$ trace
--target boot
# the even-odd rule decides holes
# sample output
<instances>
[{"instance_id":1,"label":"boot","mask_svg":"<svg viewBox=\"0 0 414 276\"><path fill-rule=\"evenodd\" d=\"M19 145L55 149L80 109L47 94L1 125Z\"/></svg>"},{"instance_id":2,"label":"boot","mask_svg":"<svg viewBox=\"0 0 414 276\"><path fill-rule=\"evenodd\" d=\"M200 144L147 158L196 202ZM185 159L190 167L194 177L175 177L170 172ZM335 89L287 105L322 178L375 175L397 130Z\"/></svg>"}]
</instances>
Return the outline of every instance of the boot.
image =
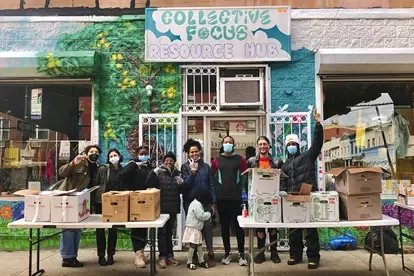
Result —
<instances>
[{"instance_id":1,"label":"boot","mask_svg":"<svg viewBox=\"0 0 414 276\"><path fill-rule=\"evenodd\" d=\"M98 259L98 262L100 266L106 266L108 265L106 259L105 261L105 257L104 256L100 256Z\"/></svg>"},{"instance_id":2,"label":"boot","mask_svg":"<svg viewBox=\"0 0 414 276\"><path fill-rule=\"evenodd\" d=\"M108 255L107 262L108 265L113 265L114 263L113 255Z\"/></svg>"},{"instance_id":3,"label":"boot","mask_svg":"<svg viewBox=\"0 0 414 276\"><path fill-rule=\"evenodd\" d=\"M137 268L145 268L146 266L144 259L144 255L142 251L138 250L140 251L135 252L135 258L134 263Z\"/></svg>"},{"instance_id":4,"label":"boot","mask_svg":"<svg viewBox=\"0 0 414 276\"><path fill-rule=\"evenodd\" d=\"M281 260L278 254L277 249L277 243L273 245L272 245L270 249L271 249L271 259L273 263L281 263ZM269 238L271 243L277 241L277 233L275 234L270 236Z\"/></svg>"},{"instance_id":5,"label":"boot","mask_svg":"<svg viewBox=\"0 0 414 276\"><path fill-rule=\"evenodd\" d=\"M265 262L266 258L265 259L265 254L266 253L262 252L255 257L254 261L256 264L260 264L264 262ZM265 237L262 239L261 240L258 236L257 238L258 250L263 249L265 246Z\"/></svg>"}]
</instances>

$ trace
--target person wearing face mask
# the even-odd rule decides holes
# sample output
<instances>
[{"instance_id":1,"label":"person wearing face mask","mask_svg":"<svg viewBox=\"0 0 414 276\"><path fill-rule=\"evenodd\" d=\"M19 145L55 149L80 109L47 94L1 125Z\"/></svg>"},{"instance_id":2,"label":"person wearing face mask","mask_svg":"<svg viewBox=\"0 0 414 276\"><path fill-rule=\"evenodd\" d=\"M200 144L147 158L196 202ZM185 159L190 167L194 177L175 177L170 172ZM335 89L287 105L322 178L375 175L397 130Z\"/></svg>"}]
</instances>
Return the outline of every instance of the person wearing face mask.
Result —
<instances>
[{"instance_id":1,"label":"person wearing face mask","mask_svg":"<svg viewBox=\"0 0 414 276\"><path fill-rule=\"evenodd\" d=\"M321 151L323 144L323 127L320 121L320 116L316 108L314 111L315 128L313 140L311 147L306 152L300 153L300 138L295 134L287 135L285 143L287 152L287 158L281 169L282 171L280 186L280 191L291 192L299 192L302 184L304 183L313 185L312 191L318 191L315 172L316 170L315 163ZM308 263L308 269L315 269L319 267L320 257L320 247L317 229L306 229L306 240ZM287 265L295 265L302 262L303 249L304 247L303 242L302 229L292 229L289 235L290 257Z\"/></svg>"},{"instance_id":2,"label":"person wearing face mask","mask_svg":"<svg viewBox=\"0 0 414 276\"><path fill-rule=\"evenodd\" d=\"M99 187L95 194L95 214L102 214L102 194L111 191L120 191L120 184L119 173L122 169L121 162L123 162L123 157L117 149L109 149L107 159L107 164L99 167L96 178L96 183ZM114 261L113 256L115 255L115 251L117 239L117 228L108 229L107 261L105 258L106 241L105 234L105 229L96 229L96 236L98 259L98 263L102 266L113 265Z\"/></svg>"},{"instance_id":3,"label":"person wearing face mask","mask_svg":"<svg viewBox=\"0 0 414 276\"><path fill-rule=\"evenodd\" d=\"M203 206L205 212L211 211L212 215L216 212L216 204L215 181L211 173L211 169L209 165L205 163L201 157L202 146L201 146L200 142L190 139L184 144L183 151L188 155L189 160L182 165L181 168L182 177L184 181L183 198L183 204L186 215L188 214L188 210L191 203L195 198L198 192L202 189L209 190L212 196L212 201ZM208 267L214 267L215 263L213 245L213 232L211 220L206 220L202 231L206 244L208 252ZM193 261L195 265L197 258L196 256L197 252L194 252Z\"/></svg>"},{"instance_id":4,"label":"person wearing face mask","mask_svg":"<svg viewBox=\"0 0 414 276\"><path fill-rule=\"evenodd\" d=\"M244 189L247 193L247 178L241 174L247 169L246 160L241 156L234 153L234 138L230 136L225 136L222 141L223 149L223 153L214 159L211 166L212 172L216 179L216 188L215 186L218 213L221 226L221 231L223 242L225 249L225 254L221 262L226 265L230 264L232 260L230 253L230 227L232 224L235 229L239 251L238 262L240 266L246 266L247 264L244 253L244 231L239 225L237 218L237 216L241 215L242 207L242 192Z\"/></svg>"},{"instance_id":5,"label":"person wearing face mask","mask_svg":"<svg viewBox=\"0 0 414 276\"><path fill-rule=\"evenodd\" d=\"M140 146L135 150L136 154L136 158L130 160L126 166L120 171L119 176L121 183L121 190L135 191L138 190L147 190L146 180L150 171L152 170L151 163L149 157L149 151L148 147L144 146ZM137 268L145 268L148 261L144 254L144 249L146 245L147 235L147 229L143 228L131 228L131 236L132 246L135 253L135 258L134 263Z\"/></svg>"},{"instance_id":6,"label":"person wearing face mask","mask_svg":"<svg viewBox=\"0 0 414 276\"><path fill-rule=\"evenodd\" d=\"M156 188L160 190L160 212L163 214L169 214L170 218L163 227L158 229L159 268L164 269L168 265L178 266L180 263L174 258L172 238L175 225L176 224L177 216L180 212L181 204L180 196L183 182L180 171L175 168L176 157L174 153L168 152L163 158L163 164L159 167L151 171L148 176L146 182L148 187L152 188Z\"/></svg>"},{"instance_id":7,"label":"person wearing face mask","mask_svg":"<svg viewBox=\"0 0 414 276\"><path fill-rule=\"evenodd\" d=\"M81 191L93 185L94 184L98 166L97 162L102 151L97 145L91 145L86 147L83 153L75 157L75 159L69 163L62 166L59 170L59 176L65 178L62 184L58 190L67 191L74 189L77 191ZM77 260L79 244L81 235L81 230L77 229L70 229L62 233L60 237L60 252L62 259L62 267L81 267L84 265Z\"/></svg>"},{"instance_id":8,"label":"person wearing face mask","mask_svg":"<svg viewBox=\"0 0 414 276\"><path fill-rule=\"evenodd\" d=\"M270 140L266 136L262 136L257 139L257 145L259 152L257 156L249 158L247 162L248 168L261 168L268 169L266 168L280 169L283 163L280 159L272 157L270 153L271 146L270 145ZM257 241L258 249L262 249L265 245L266 241L266 236L265 229L257 229ZM281 261L277 251L277 245L276 243L270 247L271 253L271 260L275 263L280 263ZM277 242L277 229L268 229L270 242ZM262 263L266 260L264 251L256 256L254 261L258 264Z\"/></svg>"}]
</instances>

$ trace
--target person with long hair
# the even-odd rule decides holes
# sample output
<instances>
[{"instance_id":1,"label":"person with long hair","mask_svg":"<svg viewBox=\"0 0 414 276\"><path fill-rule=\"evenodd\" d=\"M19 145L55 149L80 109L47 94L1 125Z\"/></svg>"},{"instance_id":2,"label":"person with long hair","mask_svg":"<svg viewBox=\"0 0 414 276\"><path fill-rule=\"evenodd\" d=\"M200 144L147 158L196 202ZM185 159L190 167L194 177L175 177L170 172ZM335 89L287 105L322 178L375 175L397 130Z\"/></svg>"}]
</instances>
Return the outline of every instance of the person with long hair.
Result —
<instances>
[{"instance_id":1,"label":"person with long hair","mask_svg":"<svg viewBox=\"0 0 414 276\"><path fill-rule=\"evenodd\" d=\"M108 152L106 164L99 167L96 178L96 183L99 187L95 194L95 214L102 214L102 194L111 191L119 191L121 187L119 175L122 168L121 162L123 162L123 157L117 149L110 149ZM105 229L96 229L96 236L98 260L99 265L104 266L113 265L117 239L117 228L108 229L108 245L106 245ZM107 259L105 259L105 251L107 247Z\"/></svg>"},{"instance_id":2,"label":"person with long hair","mask_svg":"<svg viewBox=\"0 0 414 276\"><path fill-rule=\"evenodd\" d=\"M205 211L210 211L213 215L216 211L216 204L215 181L212 175L210 166L204 162L201 157L202 149L201 143L190 138L184 145L183 150L187 155L189 159L181 167L181 171L184 182L183 197L183 204L186 215L188 215L189 206L196 196L199 190L204 189L210 191L212 201L204 204ZM206 220L202 229L202 233L205 239L208 252L208 267L215 267L215 262L213 244L213 237L212 224L210 220ZM194 252L194 260L196 260L196 252Z\"/></svg>"}]
</instances>

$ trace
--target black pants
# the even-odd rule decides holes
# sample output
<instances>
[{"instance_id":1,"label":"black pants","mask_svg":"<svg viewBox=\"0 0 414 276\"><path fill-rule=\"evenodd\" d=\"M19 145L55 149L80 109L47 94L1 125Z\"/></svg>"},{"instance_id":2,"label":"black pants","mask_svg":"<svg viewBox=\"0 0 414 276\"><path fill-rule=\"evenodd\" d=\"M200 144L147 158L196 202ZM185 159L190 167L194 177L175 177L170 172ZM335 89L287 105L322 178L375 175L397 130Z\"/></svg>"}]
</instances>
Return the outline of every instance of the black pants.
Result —
<instances>
[{"instance_id":1,"label":"black pants","mask_svg":"<svg viewBox=\"0 0 414 276\"><path fill-rule=\"evenodd\" d=\"M96 234L97 252L99 257L103 257L105 256L106 246L106 242L105 229L96 229ZM115 252L117 240L117 229L108 229L108 237L107 256L111 256L115 255ZM95 203L95 213L98 214L102 214L102 204L100 203Z\"/></svg>"},{"instance_id":2,"label":"black pants","mask_svg":"<svg viewBox=\"0 0 414 276\"><path fill-rule=\"evenodd\" d=\"M303 240L302 230L306 230L306 237L305 237L307 249L307 256L309 262L319 262L320 258L320 253L319 255L320 250L319 237L317 229L292 229L289 235L290 258L297 260L302 260L303 250L304 249Z\"/></svg>"},{"instance_id":3,"label":"black pants","mask_svg":"<svg viewBox=\"0 0 414 276\"><path fill-rule=\"evenodd\" d=\"M244 231L239 225L237 220L237 216L241 215L241 208L242 200L217 200L217 206L221 228L221 232L224 246L226 254L230 253L230 228L231 224L233 225L236 233L238 248L239 253L244 253Z\"/></svg>"},{"instance_id":4,"label":"black pants","mask_svg":"<svg viewBox=\"0 0 414 276\"><path fill-rule=\"evenodd\" d=\"M264 228L260 228L256 230L258 234L259 233L263 233L263 238L261 238L257 237L257 241L258 249L259 249L263 248L266 244L266 233ZM277 229L268 229L269 237L269 239L271 243L275 241L277 241ZM277 243L276 243L270 247L271 251L277 250ZM272 231L276 231L276 233L272 235Z\"/></svg>"},{"instance_id":5,"label":"black pants","mask_svg":"<svg viewBox=\"0 0 414 276\"><path fill-rule=\"evenodd\" d=\"M173 253L173 245L172 238L177 216L176 214L169 214L170 216L169 220L168 220L164 226L164 227L158 229L158 242L159 258L162 259L172 258L174 256Z\"/></svg>"},{"instance_id":6,"label":"black pants","mask_svg":"<svg viewBox=\"0 0 414 276\"><path fill-rule=\"evenodd\" d=\"M131 231L131 239L132 245L134 252L136 252L144 249L147 243L146 241L147 239L148 229L144 228L132 228Z\"/></svg>"}]
</instances>

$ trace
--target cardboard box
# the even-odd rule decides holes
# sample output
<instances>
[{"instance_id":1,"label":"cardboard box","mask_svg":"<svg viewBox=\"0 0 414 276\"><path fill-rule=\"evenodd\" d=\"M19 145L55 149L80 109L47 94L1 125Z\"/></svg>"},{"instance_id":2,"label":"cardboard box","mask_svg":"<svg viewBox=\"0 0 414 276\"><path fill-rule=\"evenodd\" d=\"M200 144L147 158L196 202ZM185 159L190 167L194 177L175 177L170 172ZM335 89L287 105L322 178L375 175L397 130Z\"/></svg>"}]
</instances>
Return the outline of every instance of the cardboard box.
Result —
<instances>
[{"instance_id":1,"label":"cardboard box","mask_svg":"<svg viewBox=\"0 0 414 276\"><path fill-rule=\"evenodd\" d=\"M383 171L381 167L351 167L347 168L335 168L328 172L328 173L333 175L335 178L335 190L340 193L351 195L373 194L382 193L381 175Z\"/></svg>"},{"instance_id":2,"label":"cardboard box","mask_svg":"<svg viewBox=\"0 0 414 276\"><path fill-rule=\"evenodd\" d=\"M281 171L277 169L269 169L251 168L242 173L244 174L248 173L248 194L254 196L258 195L269 196L278 196L280 187L280 177Z\"/></svg>"},{"instance_id":3,"label":"cardboard box","mask_svg":"<svg viewBox=\"0 0 414 276\"><path fill-rule=\"evenodd\" d=\"M24 217L25 221L32 222L50 222L51 218L51 196L46 194L40 194L37 190L37 194L27 195L24 198Z\"/></svg>"},{"instance_id":4,"label":"cardboard box","mask_svg":"<svg viewBox=\"0 0 414 276\"><path fill-rule=\"evenodd\" d=\"M120 192L114 191L109 192L102 194L102 222L128 222L129 216L129 207L130 193L132 193L128 191Z\"/></svg>"},{"instance_id":5,"label":"cardboard box","mask_svg":"<svg viewBox=\"0 0 414 276\"><path fill-rule=\"evenodd\" d=\"M91 213L91 203L90 196L92 191L96 190L99 186L94 187L80 192L72 191L55 193L51 198L51 222L80 222L90 217Z\"/></svg>"},{"instance_id":6,"label":"cardboard box","mask_svg":"<svg viewBox=\"0 0 414 276\"><path fill-rule=\"evenodd\" d=\"M382 218L381 194L357 195L352 195L340 194L340 213L343 218L350 221L373 220L381 220Z\"/></svg>"},{"instance_id":7,"label":"cardboard box","mask_svg":"<svg viewBox=\"0 0 414 276\"><path fill-rule=\"evenodd\" d=\"M399 184L398 189L398 194L397 201L403 204L408 205L414 205L414 186L411 184L410 183L407 187L407 182L399 182L404 184Z\"/></svg>"},{"instance_id":8,"label":"cardboard box","mask_svg":"<svg viewBox=\"0 0 414 276\"><path fill-rule=\"evenodd\" d=\"M311 193L311 221L317 222L334 221L340 221L339 208L339 194L335 191L330 191L328 192L321 192Z\"/></svg>"},{"instance_id":9,"label":"cardboard box","mask_svg":"<svg viewBox=\"0 0 414 276\"><path fill-rule=\"evenodd\" d=\"M282 221L282 215L281 217L282 211L282 204L280 196L249 196L249 217L253 219L255 222L264 223L278 223Z\"/></svg>"},{"instance_id":10,"label":"cardboard box","mask_svg":"<svg viewBox=\"0 0 414 276\"><path fill-rule=\"evenodd\" d=\"M291 193L283 197L282 201L283 205L283 222L288 223L303 223L310 222L310 215L311 215L310 211L311 203L310 194L312 189L312 185L306 184L302 184L299 193Z\"/></svg>"},{"instance_id":11,"label":"cardboard box","mask_svg":"<svg viewBox=\"0 0 414 276\"><path fill-rule=\"evenodd\" d=\"M132 192L130 196L130 221L153 221L159 218L160 214L160 189L149 189L145 190L136 191Z\"/></svg>"}]
</instances>

